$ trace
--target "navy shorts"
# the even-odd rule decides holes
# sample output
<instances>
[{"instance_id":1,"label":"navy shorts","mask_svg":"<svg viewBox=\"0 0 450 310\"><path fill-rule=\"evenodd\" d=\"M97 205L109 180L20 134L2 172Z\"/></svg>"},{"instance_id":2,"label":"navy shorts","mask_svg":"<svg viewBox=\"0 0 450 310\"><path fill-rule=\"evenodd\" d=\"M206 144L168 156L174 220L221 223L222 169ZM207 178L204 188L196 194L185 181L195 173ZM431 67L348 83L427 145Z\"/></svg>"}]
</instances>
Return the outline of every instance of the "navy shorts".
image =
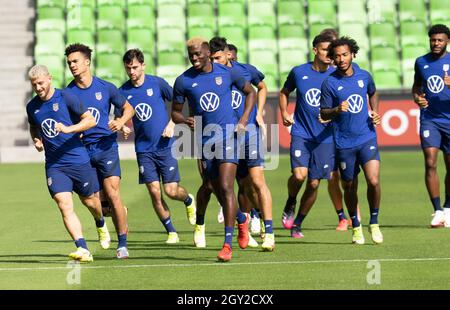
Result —
<instances>
[{"instance_id":1,"label":"navy shorts","mask_svg":"<svg viewBox=\"0 0 450 310\"><path fill-rule=\"evenodd\" d=\"M420 132L421 145L422 149L431 147L435 147L440 149L446 154L450 154L450 125L448 124L436 122L429 120L421 121Z\"/></svg>"},{"instance_id":2,"label":"navy shorts","mask_svg":"<svg viewBox=\"0 0 450 310\"><path fill-rule=\"evenodd\" d=\"M364 166L368 161L372 160L376 160L380 161L379 151L376 137L360 145L353 148L337 149L337 155L341 177L344 181L348 181L352 180L356 178L360 171L359 165Z\"/></svg>"},{"instance_id":3,"label":"navy shorts","mask_svg":"<svg viewBox=\"0 0 450 310\"><path fill-rule=\"evenodd\" d=\"M308 179L331 179L331 171L335 170L335 143L318 143L307 140L299 136L292 136L290 149L291 169L294 170L295 168L302 167L308 168Z\"/></svg>"},{"instance_id":4,"label":"navy shorts","mask_svg":"<svg viewBox=\"0 0 450 310\"><path fill-rule=\"evenodd\" d=\"M152 152L142 153L137 153L137 159L139 170L139 184L145 184L154 182L162 180L163 184L175 182L180 182L180 177L178 163L176 159L172 156L171 151L171 147L170 147Z\"/></svg>"},{"instance_id":5,"label":"navy shorts","mask_svg":"<svg viewBox=\"0 0 450 310\"><path fill-rule=\"evenodd\" d=\"M216 141L212 139L204 144L202 146L202 158L201 162L204 174L204 178L211 180L216 179L219 175L219 166L223 163L232 163L237 165L239 161L237 153L237 137L233 132L233 136L231 136L227 139Z\"/></svg>"},{"instance_id":6,"label":"navy shorts","mask_svg":"<svg viewBox=\"0 0 450 310\"><path fill-rule=\"evenodd\" d=\"M91 144L86 147L91 160L91 165L96 169L97 173L98 180L101 189L104 179L112 176L116 176L121 177L121 171L120 162L117 143L113 143L109 148L105 148L98 144Z\"/></svg>"},{"instance_id":7,"label":"navy shorts","mask_svg":"<svg viewBox=\"0 0 450 310\"><path fill-rule=\"evenodd\" d=\"M261 143L261 135L254 135L251 137L246 137L244 142L240 145L243 145L242 150L238 149L238 153L239 159L237 170L237 178L242 179L248 176L250 168L264 166L264 157L262 151L259 147Z\"/></svg>"},{"instance_id":8,"label":"navy shorts","mask_svg":"<svg viewBox=\"0 0 450 310\"><path fill-rule=\"evenodd\" d=\"M80 165L76 165L64 167L50 167L46 169L47 186L51 196L53 197L58 193L75 191L79 196L87 197L100 190L95 169L88 163Z\"/></svg>"}]
</instances>

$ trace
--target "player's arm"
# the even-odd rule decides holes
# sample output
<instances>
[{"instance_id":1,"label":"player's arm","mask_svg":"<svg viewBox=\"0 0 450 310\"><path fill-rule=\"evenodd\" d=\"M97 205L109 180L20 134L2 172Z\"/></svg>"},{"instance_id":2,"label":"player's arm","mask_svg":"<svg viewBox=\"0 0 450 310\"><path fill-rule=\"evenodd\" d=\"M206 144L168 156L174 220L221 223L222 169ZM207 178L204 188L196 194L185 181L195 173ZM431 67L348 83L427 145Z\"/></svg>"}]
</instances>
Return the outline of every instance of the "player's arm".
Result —
<instances>
[{"instance_id":1,"label":"player's arm","mask_svg":"<svg viewBox=\"0 0 450 310\"><path fill-rule=\"evenodd\" d=\"M266 125L264 124L263 115L267 97L267 87L264 81L260 81L257 85L257 98L258 106L256 120L260 127Z\"/></svg>"},{"instance_id":2,"label":"player's arm","mask_svg":"<svg viewBox=\"0 0 450 310\"><path fill-rule=\"evenodd\" d=\"M322 83L321 90L321 97L320 118L324 121L332 120L342 113L348 112L349 104L346 100L342 102L335 107L333 107L334 97L331 89L327 80Z\"/></svg>"},{"instance_id":3,"label":"player's arm","mask_svg":"<svg viewBox=\"0 0 450 310\"><path fill-rule=\"evenodd\" d=\"M422 86L423 81L419 69L419 67L416 60L415 67L414 82L412 88L412 93L414 100L414 102L422 108L426 108L428 106L428 102L423 91Z\"/></svg>"},{"instance_id":4,"label":"player's arm","mask_svg":"<svg viewBox=\"0 0 450 310\"><path fill-rule=\"evenodd\" d=\"M290 92L287 88L283 87L280 92L279 95L279 106L284 126L290 126L294 124L294 120L292 116L289 114L287 110L288 106Z\"/></svg>"},{"instance_id":5,"label":"player's arm","mask_svg":"<svg viewBox=\"0 0 450 310\"><path fill-rule=\"evenodd\" d=\"M108 125L111 131L116 132L122 130L122 129L129 120L131 120L135 113L133 106L126 100L122 107L122 116L120 117L115 118L114 120L110 121Z\"/></svg>"},{"instance_id":6,"label":"player's arm","mask_svg":"<svg viewBox=\"0 0 450 310\"><path fill-rule=\"evenodd\" d=\"M169 101L169 102L173 100L173 90L171 86L162 78L158 78L158 83L160 90L161 96L164 101ZM175 124L172 119L170 119L163 131L162 136L168 138L169 138L173 137Z\"/></svg>"},{"instance_id":7,"label":"player's arm","mask_svg":"<svg viewBox=\"0 0 450 310\"><path fill-rule=\"evenodd\" d=\"M40 135L39 129L37 125L30 123L29 131L30 133L31 138L33 141L35 147L38 152L42 152L44 149L44 147L41 136Z\"/></svg>"},{"instance_id":8,"label":"player's arm","mask_svg":"<svg viewBox=\"0 0 450 310\"><path fill-rule=\"evenodd\" d=\"M381 116L380 116L378 108L379 108L379 97L377 92L375 91L371 96L369 93L369 104L371 108L370 116L371 116L373 124L375 125L379 125L381 122Z\"/></svg>"},{"instance_id":9,"label":"player's arm","mask_svg":"<svg viewBox=\"0 0 450 310\"><path fill-rule=\"evenodd\" d=\"M89 111L84 112L80 117L80 122L76 124L70 126L66 126L61 123L57 123L55 126L55 131L60 132L67 134L76 133L80 133L85 131L93 127L95 127L96 123L95 119Z\"/></svg>"},{"instance_id":10,"label":"player's arm","mask_svg":"<svg viewBox=\"0 0 450 310\"><path fill-rule=\"evenodd\" d=\"M176 124L184 124L188 125L193 130L195 125L194 117L190 116L187 118L184 117L183 112L183 108L185 97L185 93L182 78L183 77L179 76L174 83L173 94L171 117L172 121Z\"/></svg>"},{"instance_id":11,"label":"player's arm","mask_svg":"<svg viewBox=\"0 0 450 310\"><path fill-rule=\"evenodd\" d=\"M450 88L450 76L448 75L448 71L445 71L444 76L444 82L447 87Z\"/></svg>"}]
</instances>

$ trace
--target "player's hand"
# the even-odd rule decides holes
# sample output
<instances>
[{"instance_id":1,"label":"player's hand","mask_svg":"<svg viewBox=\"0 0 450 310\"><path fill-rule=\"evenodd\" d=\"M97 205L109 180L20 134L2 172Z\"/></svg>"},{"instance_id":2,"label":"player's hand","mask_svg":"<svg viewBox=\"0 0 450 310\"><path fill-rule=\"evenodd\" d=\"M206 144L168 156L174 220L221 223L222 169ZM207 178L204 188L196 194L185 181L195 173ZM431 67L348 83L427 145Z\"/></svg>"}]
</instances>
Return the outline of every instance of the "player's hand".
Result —
<instances>
[{"instance_id":1,"label":"player's hand","mask_svg":"<svg viewBox=\"0 0 450 310\"><path fill-rule=\"evenodd\" d=\"M244 134L246 131L246 127L242 122L238 122L236 126L235 131L238 135Z\"/></svg>"},{"instance_id":2,"label":"player's hand","mask_svg":"<svg viewBox=\"0 0 450 310\"><path fill-rule=\"evenodd\" d=\"M450 76L448 76L448 72L446 71L445 70L444 78L444 82L447 87L450 88Z\"/></svg>"},{"instance_id":3,"label":"player's hand","mask_svg":"<svg viewBox=\"0 0 450 310\"><path fill-rule=\"evenodd\" d=\"M191 128L193 130L195 126L195 121L194 117L189 117L185 119L185 124L189 126L189 128Z\"/></svg>"},{"instance_id":4,"label":"player's hand","mask_svg":"<svg viewBox=\"0 0 450 310\"><path fill-rule=\"evenodd\" d=\"M37 138L34 138L34 145L36 149L38 152L42 152L44 150L44 146L42 140Z\"/></svg>"},{"instance_id":5,"label":"player's hand","mask_svg":"<svg viewBox=\"0 0 450 310\"><path fill-rule=\"evenodd\" d=\"M174 129L175 125L172 121L169 121L169 122L166 126L162 134L162 137L170 138L173 137L174 133Z\"/></svg>"},{"instance_id":6,"label":"player's hand","mask_svg":"<svg viewBox=\"0 0 450 310\"><path fill-rule=\"evenodd\" d=\"M256 121L259 126L261 130L263 140L264 139L265 139L267 132L267 127L261 114L258 113L256 117Z\"/></svg>"},{"instance_id":7,"label":"player's hand","mask_svg":"<svg viewBox=\"0 0 450 310\"><path fill-rule=\"evenodd\" d=\"M60 132L64 133L66 134L71 133L69 129L70 128L66 126L61 123L57 123L54 128L55 128L55 131L59 133Z\"/></svg>"},{"instance_id":8,"label":"player's hand","mask_svg":"<svg viewBox=\"0 0 450 310\"><path fill-rule=\"evenodd\" d=\"M376 126L380 124L381 122L381 117L378 113L374 111L370 111L369 114L369 115L372 119L372 123Z\"/></svg>"},{"instance_id":9,"label":"player's hand","mask_svg":"<svg viewBox=\"0 0 450 310\"><path fill-rule=\"evenodd\" d=\"M283 123L284 126L288 127L294 124L294 121L293 116L287 113L283 113L282 115Z\"/></svg>"},{"instance_id":10,"label":"player's hand","mask_svg":"<svg viewBox=\"0 0 450 310\"><path fill-rule=\"evenodd\" d=\"M127 140L132 131L130 127L129 129L129 127L125 125L123 126L121 132L122 130L123 137L126 141Z\"/></svg>"},{"instance_id":11,"label":"player's hand","mask_svg":"<svg viewBox=\"0 0 450 310\"><path fill-rule=\"evenodd\" d=\"M418 95L416 94L414 94L414 99L415 103L419 105L421 108L425 108L428 107L428 102L426 98L424 93Z\"/></svg>"},{"instance_id":12,"label":"player's hand","mask_svg":"<svg viewBox=\"0 0 450 310\"><path fill-rule=\"evenodd\" d=\"M347 112L349 108L349 102L346 100L344 100L338 107L338 111L339 113L343 112Z\"/></svg>"},{"instance_id":13,"label":"player's hand","mask_svg":"<svg viewBox=\"0 0 450 310\"><path fill-rule=\"evenodd\" d=\"M119 119L117 119L110 121L108 124L109 129L113 132L116 132L121 130L125 124Z\"/></svg>"},{"instance_id":14,"label":"player's hand","mask_svg":"<svg viewBox=\"0 0 450 310\"><path fill-rule=\"evenodd\" d=\"M326 124L332 121L330 120L332 119L326 120L322 119L321 115L320 114L319 112L318 119L321 124Z\"/></svg>"}]
</instances>

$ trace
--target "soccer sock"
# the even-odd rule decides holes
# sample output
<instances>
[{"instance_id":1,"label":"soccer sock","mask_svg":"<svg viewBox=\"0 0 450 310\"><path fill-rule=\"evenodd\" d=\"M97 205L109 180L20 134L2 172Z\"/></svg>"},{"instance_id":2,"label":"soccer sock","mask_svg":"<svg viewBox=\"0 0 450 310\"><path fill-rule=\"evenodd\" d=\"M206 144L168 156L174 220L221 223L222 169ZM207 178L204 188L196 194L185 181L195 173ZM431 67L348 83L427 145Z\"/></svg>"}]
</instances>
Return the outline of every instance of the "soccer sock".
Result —
<instances>
[{"instance_id":1,"label":"soccer sock","mask_svg":"<svg viewBox=\"0 0 450 310\"><path fill-rule=\"evenodd\" d=\"M444 204L444 208L450 208L450 195L448 194L446 194L445 202Z\"/></svg>"},{"instance_id":2,"label":"soccer sock","mask_svg":"<svg viewBox=\"0 0 450 310\"><path fill-rule=\"evenodd\" d=\"M285 210L287 209L291 209L295 208L296 202L296 197L289 196L286 202L285 206Z\"/></svg>"},{"instance_id":3,"label":"soccer sock","mask_svg":"<svg viewBox=\"0 0 450 310\"><path fill-rule=\"evenodd\" d=\"M176 231L169 216L168 218L161 220L162 224L163 224L165 229L166 229L167 233L173 232L177 232Z\"/></svg>"},{"instance_id":4,"label":"soccer sock","mask_svg":"<svg viewBox=\"0 0 450 310\"><path fill-rule=\"evenodd\" d=\"M299 212L296 217L294 221L294 226L297 226L301 228L302 223L306 216L307 215L303 215Z\"/></svg>"},{"instance_id":5,"label":"soccer sock","mask_svg":"<svg viewBox=\"0 0 450 310\"><path fill-rule=\"evenodd\" d=\"M355 212L350 212L349 210L349 214L351 221L352 219L352 226L355 228L360 226L360 223L357 216L357 210L353 211Z\"/></svg>"},{"instance_id":6,"label":"soccer sock","mask_svg":"<svg viewBox=\"0 0 450 310\"><path fill-rule=\"evenodd\" d=\"M346 217L345 213L343 209L338 209L340 210L336 210L337 215L338 213L339 221L346 219Z\"/></svg>"},{"instance_id":7,"label":"soccer sock","mask_svg":"<svg viewBox=\"0 0 450 310\"><path fill-rule=\"evenodd\" d=\"M265 233L272 234L273 232L273 221L271 220L264 220L265 232Z\"/></svg>"},{"instance_id":8,"label":"soccer sock","mask_svg":"<svg viewBox=\"0 0 450 310\"><path fill-rule=\"evenodd\" d=\"M127 234L118 234L118 248L125 247L127 247Z\"/></svg>"},{"instance_id":9,"label":"soccer sock","mask_svg":"<svg viewBox=\"0 0 450 310\"><path fill-rule=\"evenodd\" d=\"M259 212L254 208L252 208L250 212L251 216L252 217L259 218L260 216L259 217Z\"/></svg>"},{"instance_id":10,"label":"soccer sock","mask_svg":"<svg viewBox=\"0 0 450 310\"><path fill-rule=\"evenodd\" d=\"M432 198L431 201L433 205L434 210L437 211L442 211L442 208L440 204L440 197L435 197L437 198Z\"/></svg>"},{"instance_id":11,"label":"soccer sock","mask_svg":"<svg viewBox=\"0 0 450 310\"><path fill-rule=\"evenodd\" d=\"M193 201L191 197L188 195L186 199L184 201L185 206L187 206L191 205L192 201Z\"/></svg>"},{"instance_id":12,"label":"soccer sock","mask_svg":"<svg viewBox=\"0 0 450 310\"><path fill-rule=\"evenodd\" d=\"M378 224L378 220L379 208L375 208L377 209L370 209L370 224Z\"/></svg>"},{"instance_id":13,"label":"soccer sock","mask_svg":"<svg viewBox=\"0 0 450 310\"><path fill-rule=\"evenodd\" d=\"M196 224L199 225L204 225L205 219L205 215L203 215L205 214L201 215L197 213L196 216Z\"/></svg>"},{"instance_id":14,"label":"soccer sock","mask_svg":"<svg viewBox=\"0 0 450 310\"><path fill-rule=\"evenodd\" d=\"M88 249L86 242L84 238L80 238L77 240L75 240L75 244L77 248L81 247L85 249Z\"/></svg>"},{"instance_id":15,"label":"soccer sock","mask_svg":"<svg viewBox=\"0 0 450 310\"><path fill-rule=\"evenodd\" d=\"M236 217L238 224L242 224L245 223L246 219L247 219L245 213L243 213L238 207Z\"/></svg>"},{"instance_id":16,"label":"soccer sock","mask_svg":"<svg viewBox=\"0 0 450 310\"><path fill-rule=\"evenodd\" d=\"M232 241L233 237L234 227L230 227L226 226L225 229L225 239L224 243L229 244L230 247L232 247Z\"/></svg>"},{"instance_id":17,"label":"soccer sock","mask_svg":"<svg viewBox=\"0 0 450 310\"><path fill-rule=\"evenodd\" d=\"M99 228L103 227L105 223L104 217L102 215L101 219L97 220L95 220L96 227Z\"/></svg>"}]
</instances>

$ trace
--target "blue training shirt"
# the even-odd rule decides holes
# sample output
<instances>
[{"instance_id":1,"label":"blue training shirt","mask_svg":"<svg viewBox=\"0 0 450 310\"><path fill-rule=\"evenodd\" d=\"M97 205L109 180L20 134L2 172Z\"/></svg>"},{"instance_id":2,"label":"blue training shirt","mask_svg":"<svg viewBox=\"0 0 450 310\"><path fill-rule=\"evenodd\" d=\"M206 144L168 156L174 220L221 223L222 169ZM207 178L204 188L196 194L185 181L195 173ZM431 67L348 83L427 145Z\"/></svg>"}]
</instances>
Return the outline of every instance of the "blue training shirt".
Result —
<instances>
[{"instance_id":1,"label":"blue training shirt","mask_svg":"<svg viewBox=\"0 0 450 310\"><path fill-rule=\"evenodd\" d=\"M37 95L27 104L26 108L29 124L38 127L44 145L45 155L46 167L60 167L85 164L90 161L87 151L80 139L80 133L67 134L55 132L55 124L60 123L66 126L70 126L79 122L81 115L88 111L82 103L74 96L66 92L56 88L51 100L43 101Z\"/></svg>"},{"instance_id":2,"label":"blue training shirt","mask_svg":"<svg viewBox=\"0 0 450 310\"><path fill-rule=\"evenodd\" d=\"M450 75L450 55L448 52L444 57L437 59L432 57L431 52L425 55L416 59L415 66L415 78L416 80L419 76L422 81L422 88L425 94L425 97L428 101L428 107L424 109L421 109L421 120L431 120L448 124L450 123L450 89L444 84L444 77L446 70L448 75Z\"/></svg>"},{"instance_id":3,"label":"blue training shirt","mask_svg":"<svg viewBox=\"0 0 450 310\"><path fill-rule=\"evenodd\" d=\"M76 96L84 103L95 118L96 122L96 126L83 133L83 141L86 145L98 142L104 138L111 140L116 140L117 134L111 131L108 126L110 113L112 105L121 111L126 100L119 92L117 88L111 83L98 78L94 76L91 85L86 88L79 88L73 80L65 89Z\"/></svg>"},{"instance_id":4,"label":"blue training shirt","mask_svg":"<svg viewBox=\"0 0 450 310\"><path fill-rule=\"evenodd\" d=\"M340 113L333 121L334 137L337 149L351 148L362 144L376 137L375 128L369 115L368 96L372 96L376 91L375 85L371 75L366 71L354 66L353 67L354 73L350 76L342 76L336 71L330 74L324 81L321 88L321 96L320 107L327 109L337 107L342 102L346 100L349 102L349 111Z\"/></svg>"},{"instance_id":5,"label":"blue training shirt","mask_svg":"<svg viewBox=\"0 0 450 310\"><path fill-rule=\"evenodd\" d=\"M135 133L135 149L136 153L152 152L158 150L171 146L173 142L173 138L162 137L162 134L169 121L167 110L165 105L165 101L171 101L173 91L171 86L163 79L155 76L145 75L144 83L138 87L133 86L130 80L123 84L119 89L121 93L128 101L132 105L136 112L133 118L133 125Z\"/></svg>"},{"instance_id":6,"label":"blue training shirt","mask_svg":"<svg viewBox=\"0 0 450 310\"><path fill-rule=\"evenodd\" d=\"M291 135L298 136L317 143L333 143L333 129L331 123L321 124L318 118L320 110L321 86L323 82L331 73L335 71L335 68L331 66L325 72L319 72L313 69L313 62L294 67L289 74L283 87L290 92L296 89L296 103L294 115L294 123L291 129Z\"/></svg>"}]
</instances>

